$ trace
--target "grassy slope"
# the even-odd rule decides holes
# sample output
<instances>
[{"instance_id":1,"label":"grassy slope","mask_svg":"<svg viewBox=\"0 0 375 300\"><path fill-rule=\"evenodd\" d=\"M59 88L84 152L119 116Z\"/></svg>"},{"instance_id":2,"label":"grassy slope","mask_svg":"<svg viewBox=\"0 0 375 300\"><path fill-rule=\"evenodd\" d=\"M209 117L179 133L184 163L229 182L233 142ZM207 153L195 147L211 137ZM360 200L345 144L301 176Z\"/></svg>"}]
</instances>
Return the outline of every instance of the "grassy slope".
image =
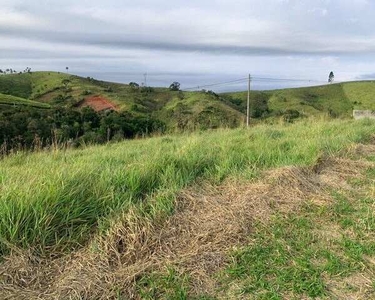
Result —
<instances>
[{"instance_id":1,"label":"grassy slope","mask_svg":"<svg viewBox=\"0 0 375 300\"><path fill-rule=\"evenodd\" d=\"M354 109L368 109L375 110L375 81L370 81L368 82L359 82L347 83L342 86L344 93L349 100L354 104Z\"/></svg>"},{"instance_id":2,"label":"grassy slope","mask_svg":"<svg viewBox=\"0 0 375 300\"><path fill-rule=\"evenodd\" d=\"M51 72L34 72L30 74L20 74L0 76L0 93L8 94L36 101L53 105L64 105L64 102L54 100L60 95L73 97L73 101L77 102L91 95L100 95L105 97L114 103L123 111L131 111L139 116L151 115L160 119L167 123L172 128L188 128L203 127L236 126L240 124L244 118L243 114L227 105L213 96L200 92L182 93L176 92L172 92L164 88L155 88L151 91L146 93L139 89L133 89L128 85L105 82L61 73ZM68 92L61 82L65 79L69 79ZM71 100L65 104L72 104Z\"/></svg>"},{"instance_id":3,"label":"grassy slope","mask_svg":"<svg viewBox=\"0 0 375 300\"><path fill-rule=\"evenodd\" d=\"M241 124L245 118L243 114L237 110L227 105L214 96L201 92L184 92L182 98L178 92L174 92L169 95L171 95L170 99L160 111L154 114L158 117L164 120L172 127L181 127L181 125L186 126L189 128L200 127L207 127L212 128L219 127L221 124L232 127Z\"/></svg>"},{"instance_id":4,"label":"grassy slope","mask_svg":"<svg viewBox=\"0 0 375 300\"><path fill-rule=\"evenodd\" d=\"M55 255L86 243L92 234L102 234L116 217L133 207L140 208L142 218L152 219L156 216L172 214L175 195L185 187L206 181L217 185L227 178L253 179L263 170L285 166L312 166L323 156L337 154L354 143L370 141L375 129L375 122L367 120L358 122L348 121L314 122L307 121L278 127L261 125L249 130L242 129L209 131L198 133L129 141L116 144L50 153L18 154L7 157L0 162L0 251L5 254L11 245L43 252L51 252ZM253 224L249 245L235 249L230 258L231 263L218 278L222 281L225 293L235 293L234 298L279 299L293 295L298 299L305 297L325 299L327 289L326 278L339 282L357 272L369 269L371 264L366 262L366 257L375 255L375 248L372 238L375 225L372 212L373 199L351 194L351 198L338 194L333 194L337 201L325 206L308 205L287 215L276 215L268 226ZM168 274L150 274L140 279L140 289L146 300L158 297L165 299L188 299L189 279L169 269ZM319 237L318 232L328 232L339 225L342 235L338 234L332 241ZM373 170L364 181L356 181L356 185L364 185L365 189L374 192L373 181L374 175ZM353 288L349 285L345 287L352 292Z\"/></svg>"},{"instance_id":5,"label":"grassy slope","mask_svg":"<svg viewBox=\"0 0 375 300\"><path fill-rule=\"evenodd\" d=\"M4 252L7 248L5 241L24 247L40 245L43 249L48 246L58 246L63 248L68 245L84 242L90 232L111 215L138 203L148 195L167 192L172 194L200 178L217 182L229 176L237 175L248 177L256 175L259 170L287 165L311 165L325 152L336 152L353 142L357 142L369 137L375 129L375 123L358 122L347 122L319 123L315 124L307 123L276 129L266 126L259 126L249 132L243 129L208 132L186 136L174 136L131 141L118 144L64 152L50 153L21 154L6 158L1 162L0 169L1 188L0 201L0 249Z\"/></svg>"},{"instance_id":6,"label":"grassy slope","mask_svg":"<svg viewBox=\"0 0 375 300\"><path fill-rule=\"evenodd\" d=\"M133 90L128 85L112 83L83 78L62 73L50 72L34 72L30 74L0 76L0 93L11 95L40 102L52 104L65 104L53 100L60 95L71 96L77 102L90 95L102 95L116 104L121 110L130 111L139 115L152 115L163 120L172 128L181 127L186 128L228 126L234 126L243 122L246 109L247 92L223 94L230 96L236 100L237 106L205 93L199 92L172 92L167 89L157 88L148 93L143 93L139 90ZM375 82L370 81L366 82L355 82L303 88L289 89L260 92L255 90L250 96L253 103L256 99L268 99L268 105L274 116L288 109L297 110L308 116L315 116L330 113L334 116L347 117L351 116L352 109L375 109ZM63 79L70 79L69 92L65 91L62 83Z\"/></svg>"},{"instance_id":7,"label":"grassy slope","mask_svg":"<svg viewBox=\"0 0 375 300\"><path fill-rule=\"evenodd\" d=\"M26 76L29 75L32 87L32 92L30 97L36 100L40 98L44 94L54 90L61 87L63 79L69 79L70 75L62 73L50 72L34 72L31 74L25 74Z\"/></svg>"},{"instance_id":8,"label":"grassy slope","mask_svg":"<svg viewBox=\"0 0 375 300\"><path fill-rule=\"evenodd\" d=\"M24 98L38 98L42 94L53 90L53 89L62 85L62 80L69 77L69 75L60 73L52 72L33 72L29 73L6 75L0 76L0 93L7 94Z\"/></svg>"},{"instance_id":9,"label":"grassy slope","mask_svg":"<svg viewBox=\"0 0 375 300\"><path fill-rule=\"evenodd\" d=\"M368 109L375 110L375 82L370 81L368 82L355 82L303 88L288 89L269 91L263 92L269 96L269 107L274 113L288 109L298 110L308 116L317 115L331 111L338 116L346 117L351 115L353 109ZM242 103L246 103L247 92L241 92L239 93L229 93L234 98L238 98Z\"/></svg>"},{"instance_id":10,"label":"grassy slope","mask_svg":"<svg viewBox=\"0 0 375 300\"><path fill-rule=\"evenodd\" d=\"M35 101L29 100L22 98L14 96L2 94L0 94L0 104L3 105L18 105L29 106L39 108L50 108L50 105L47 103L43 103Z\"/></svg>"},{"instance_id":11,"label":"grassy slope","mask_svg":"<svg viewBox=\"0 0 375 300\"><path fill-rule=\"evenodd\" d=\"M29 74L29 73L6 75L0 76L0 92L3 105L9 104L11 105L15 105L19 104L25 106L30 106L44 108L50 107L50 103L40 103L38 98L41 93L49 91L61 85L62 79L68 76L62 74L51 72L37 72Z\"/></svg>"},{"instance_id":12,"label":"grassy slope","mask_svg":"<svg viewBox=\"0 0 375 300\"><path fill-rule=\"evenodd\" d=\"M15 74L13 75L4 75L0 76L0 93L11 95L18 97L25 98L27 99L31 96L32 90L31 82L29 74L25 74L19 75L20 74Z\"/></svg>"}]
</instances>

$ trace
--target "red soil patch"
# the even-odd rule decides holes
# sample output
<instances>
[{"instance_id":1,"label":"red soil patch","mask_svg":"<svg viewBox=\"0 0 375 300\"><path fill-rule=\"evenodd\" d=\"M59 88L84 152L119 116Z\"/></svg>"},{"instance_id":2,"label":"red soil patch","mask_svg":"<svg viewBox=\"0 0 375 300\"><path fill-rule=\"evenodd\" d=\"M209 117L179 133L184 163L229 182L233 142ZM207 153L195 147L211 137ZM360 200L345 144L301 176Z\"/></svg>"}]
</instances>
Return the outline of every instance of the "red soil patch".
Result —
<instances>
[{"instance_id":1,"label":"red soil patch","mask_svg":"<svg viewBox=\"0 0 375 300\"><path fill-rule=\"evenodd\" d=\"M102 96L91 96L82 101L79 105L79 107L90 107L96 111L98 112L100 111L107 110L111 110L118 111L118 108L109 100Z\"/></svg>"}]
</instances>

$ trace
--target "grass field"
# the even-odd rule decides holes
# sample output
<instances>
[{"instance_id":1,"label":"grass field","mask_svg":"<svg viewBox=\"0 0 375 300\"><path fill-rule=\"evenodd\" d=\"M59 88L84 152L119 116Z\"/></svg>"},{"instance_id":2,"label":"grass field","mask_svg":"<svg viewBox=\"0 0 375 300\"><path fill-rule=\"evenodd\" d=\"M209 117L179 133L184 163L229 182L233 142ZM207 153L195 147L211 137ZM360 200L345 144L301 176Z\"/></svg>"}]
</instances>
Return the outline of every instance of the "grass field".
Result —
<instances>
[{"instance_id":1,"label":"grass field","mask_svg":"<svg viewBox=\"0 0 375 300\"><path fill-rule=\"evenodd\" d=\"M35 101L29 100L22 98L9 95L0 94L0 104L7 105L17 106L19 105L24 106L28 106L38 108L50 108L51 106L47 103L43 103Z\"/></svg>"},{"instance_id":2,"label":"grass field","mask_svg":"<svg viewBox=\"0 0 375 300\"><path fill-rule=\"evenodd\" d=\"M23 247L37 246L44 250L50 247L62 248L87 242L87 234L112 214L142 202L146 197L156 193L170 191L172 194L197 180L207 180L218 183L229 176L240 176L251 178L257 175L261 170L289 165L312 165L325 153L335 153L354 142L358 142L369 137L375 128L373 124L346 122L320 123L316 125L309 122L292 126L281 126L279 130L266 126L259 126L249 131L243 129L227 130L180 136L168 136L143 140L137 140L111 145L64 152L48 153L21 154L1 160L0 230L1 238L0 248L3 253L7 250L7 242Z\"/></svg>"},{"instance_id":3,"label":"grass field","mask_svg":"<svg viewBox=\"0 0 375 300\"><path fill-rule=\"evenodd\" d=\"M354 144L370 142L375 130L375 122L365 120L360 122L348 121L314 122L308 121L279 126L259 125L250 130L242 129L209 131L198 133L157 137L145 140L136 140L78 150L15 154L5 158L0 163L0 251L5 258L16 249L24 249L37 257L62 257L83 248L87 256L101 255L94 260L101 261L107 250L107 239L115 232L116 247L124 247L134 239L140 238L150 230L157 230L158 226L178 211L177 195L191 186L220 186L229 181L249 182L246 188L253 194L263 195L264 190L256 191L253 182L263 177L263 171L291 166L297 168L318 165L323 158L341 155ZM303 193L291 194L288 201L295 208L277 211L267 218L267 224L253 216L248 243L227 249L231 235L227 235L221 248L226 250L231 262L215 276L224 290L235 295L253 295L255 299L281 299L287 294L320 297L328 295L327 281L358 273L365 260L375 254L371 236L373 217L369 210L374 200L354 192L332 189L332 196L336 201L321 205L313 201L317 194L304 190L303 178L307 174L292 171L293 177L297 184L287 181L285 186ZM185 299L194 291L189 272L181 273L175 265L166 263L162 269L144 273L139 279L135 288L143 298ZM198 222L197 232L206 226L205 218L214 211L213 219L223 217L222 228L230 215L220 210L226 207L227 201L201 215L198 210L193 216L204 218ZM366 177L354 176L353 185L373 191L373 170ZM233 222L241 225L241 211L256 213L248 200L233 210ZM320 238L317 232L330 231L332 227L338 232L333 241ZM125 293L127 289L112 281L108 293ZM223 292L208 289L200 298L218 296ZM292 191L282 190L281 194L269 195L281 199ZM177 214L176 228L187 220ZM276 201L267 211L279 205ZM276 187L269 190L275 194ZM124 259L133 256L124 254ZM355 172L353 166L348 172ZM237 199L232 195L229 199Z\"/></svg>"},{"instance_id":4,"label":"grass field","mask_svg":"<svg viewBox=\"0 0 375 300\"><path fill-rule=\"evenodd\" d=\"M27 99L31 96L32 90L31 82L29 74L23 74L21 75L16 74L12 75L4 75L0 76L0 93L1 93Z\"/></svg>"}]
</instances>

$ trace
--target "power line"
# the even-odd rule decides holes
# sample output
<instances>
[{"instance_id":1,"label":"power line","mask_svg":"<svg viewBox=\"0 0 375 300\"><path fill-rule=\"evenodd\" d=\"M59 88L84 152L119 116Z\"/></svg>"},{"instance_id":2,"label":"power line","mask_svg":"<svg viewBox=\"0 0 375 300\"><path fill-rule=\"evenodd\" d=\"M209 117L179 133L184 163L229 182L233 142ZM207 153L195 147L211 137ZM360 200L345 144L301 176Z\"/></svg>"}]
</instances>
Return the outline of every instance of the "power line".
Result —
<instances>
[{"instance_id":1,"label":"power line","mask_svg":"<svg viewBox=\"0 0 375 300\"><path fill-rule=\"evenodd\" d=\"M260 81L266 80L267 81L274 81L291 82L311 82L322 83L326 83L326 81L317 80L313 79L299 79L281 78L276 78L258 77L251 77L254 79Z\"/></svg>"},{"instance_id":2,"label":"power line","mask_svg":"<svg viewBox=\"0 0 375 300\"><path fill-rule=\"evenodd\" d=\"M234 80L225 82L209 84L205 84L196 86L183 89L184 90L194 90L204 88L206 87L219 86L235 83L237 83L244 82L248 80L248 78L242 78L240 79Z\"/></svg>"},{"instance_id":3,"label":"power line","mask_svg":"<svg viewBox=\"0 0 375 300\"><path fill-rule=\"evenodd\" d=\"M283 82L301 82L320 83L326 83L326 81L316 80L317 79L312 79L282 78L261 77L252 76L251 79L253 81L267 81L278 82L276 81ZM195 90L208 87L218 86L222 86L237 83L247 82L249 78L240 78L242 79L238 79L224 82L209 84L205 84L191 87L183 89L184 91Z\"/></svg>"}]
</instances>

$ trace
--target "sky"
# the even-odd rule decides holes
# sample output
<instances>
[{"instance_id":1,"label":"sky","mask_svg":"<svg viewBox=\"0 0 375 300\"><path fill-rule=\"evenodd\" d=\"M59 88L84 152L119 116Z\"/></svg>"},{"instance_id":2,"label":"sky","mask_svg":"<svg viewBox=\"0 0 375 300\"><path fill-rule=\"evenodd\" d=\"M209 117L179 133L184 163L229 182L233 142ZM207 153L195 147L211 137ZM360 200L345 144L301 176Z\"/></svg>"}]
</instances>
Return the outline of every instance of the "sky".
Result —
<instances>
[{"instance_id":1,"label":"sky","mask_svg":"<svg viewBox=\"0 0 375 300\"><path fill-rule=\"evenodd\" d=\"M294 86L319 84L328 81L329 71L335 72L335 81L363 80L375 78L375 0L365 0L184 0L165 1L159 0L105 0L0 0L0 69L12 68L19 71L29 67L33 70L47 70L64 72L67 66L70 73L99 79L126 83L133 81L141 83L145 81L145 72L148 86L168 86L173 81L180 81L182 89L244 78L250 73L253 77L252 89L267 89ZM221 90L246 90L246 82L211 88ZM282 78L307 80L302 82L292 81L261 80L256 78Z\"/></svg>"}]
</instances>

